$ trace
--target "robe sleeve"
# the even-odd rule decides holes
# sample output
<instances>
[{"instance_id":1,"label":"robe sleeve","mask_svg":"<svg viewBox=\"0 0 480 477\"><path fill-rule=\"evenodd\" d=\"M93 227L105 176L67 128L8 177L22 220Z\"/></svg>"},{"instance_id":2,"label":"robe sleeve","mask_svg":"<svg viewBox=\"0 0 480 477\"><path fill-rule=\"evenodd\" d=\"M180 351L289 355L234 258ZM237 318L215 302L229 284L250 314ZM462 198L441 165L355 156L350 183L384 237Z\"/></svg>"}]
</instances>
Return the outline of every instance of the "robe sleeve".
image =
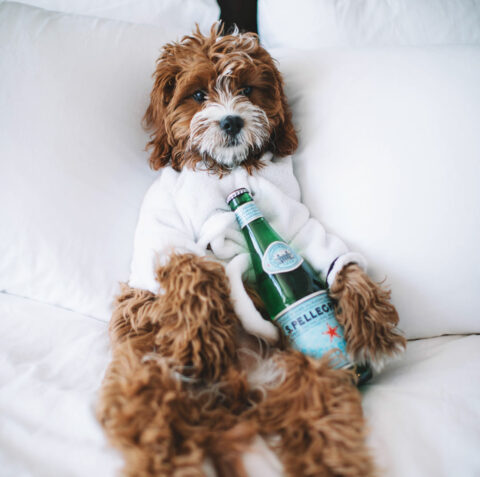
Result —
<instances>
[{"instance_id":1,"label":"robe sleeve","mask_svg":"<svg viewBox=\"0 0 480 477\"><path fill-rule=\"evenodd\" d=\"M343 241L338 237L328 232L318 220L312 217L306 205L301 202L300 186L294 174L291 158L287 157L278 161L275 170L277 177L274 177L275 185L283 194L277 201L280 205L280 209L275 210L277 216L273 219L278 225L280 230L285 230L290 243L312 266L317 273L326 281L329 286L333 283L338 272L347 264L354 263L365 269L367 265L363 256L359 253L351 252ZM273 191L269 193L273 195Z\"/></svg>"},{"instance_id":2,"label":"robe sleeve","mask_svg":"<svg viewBox=\"0 0 480 477\"><path fill-rule=\"evenodd\" d=\"M156 279L156 271L158 267L165 264L168 257L171 253L193 253L200 256L205 255L206 249L196 242L193 230L183 218L176 205L173 191L175 184L170 176L168 181L161 177L149 189L142 204L135 234L134 246L129 283L130 287L145 289L155 293L159 292L159 285Z\"/></svg>"},{"instance_id":3,"label":"robe sleeve","mask_svg":"<svg viewBox=\"0 0 480 477\"><path fill-rule=\"evenodd\" d=\"M296 234L291 241L291 245L309 262L317 273L327 282L328 286L332 285L338 272L346 265L350 263L357 263L361 268L366 269L366 261L362 255L358 253L349 251L346 245L341 239L334 235L327 232L317 219L310 217L308 219Z\"/></svg>"}]
</instances>

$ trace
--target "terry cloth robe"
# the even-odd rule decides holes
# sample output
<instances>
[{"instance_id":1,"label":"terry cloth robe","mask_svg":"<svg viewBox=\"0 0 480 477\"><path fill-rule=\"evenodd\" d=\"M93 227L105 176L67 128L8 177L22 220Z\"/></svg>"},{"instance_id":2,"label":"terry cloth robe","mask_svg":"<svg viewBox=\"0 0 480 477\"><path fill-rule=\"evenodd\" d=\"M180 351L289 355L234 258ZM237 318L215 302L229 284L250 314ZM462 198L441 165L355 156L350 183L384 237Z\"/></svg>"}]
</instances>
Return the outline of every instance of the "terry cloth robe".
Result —
<instances>
[{"instance_id":1,"label":"terry cloth robe","mask_svg":"<svg viewBox=\"0 0 480 477\"><path fill-rule=\"evenodd\" d=\"M261 159L266 166L249 175L241 166L221 178L199 167L195 170L185 168L180 172L166 167L148 191L142 205L135 236L134 248L129 286L157 293L162 293L155 278L157 267L165 263L171 253L191 253L223 262L230 281L232 302L235 310L247 332L260 337L272 343L278 339L278 329L270 322L263 319L246 293L242 279L253 279L250 257L245 240L236 221L235 215L224 200L234 190L244 186L252 193L255 203L276 232L305 258L320 275L331 285L337 272L346 264L354 262L365 268L366 264L362 256L348 251L346 245L337 237L326 232L323 226L311 216L306 206L300 202L301 195L299 185L293 173L291 157L275 158L267 152Z\"/></svg>"}]
</instances>

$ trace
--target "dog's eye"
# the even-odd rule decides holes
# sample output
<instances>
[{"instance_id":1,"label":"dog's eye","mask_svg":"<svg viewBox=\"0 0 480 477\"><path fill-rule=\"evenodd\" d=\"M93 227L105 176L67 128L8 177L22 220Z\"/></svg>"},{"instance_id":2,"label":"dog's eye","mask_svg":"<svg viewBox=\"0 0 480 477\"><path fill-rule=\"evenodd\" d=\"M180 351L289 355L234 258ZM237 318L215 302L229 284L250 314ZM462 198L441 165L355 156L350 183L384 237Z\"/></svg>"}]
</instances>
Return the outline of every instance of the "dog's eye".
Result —
<instances>
[{"instance_id":1,"label":"dog's eye","mask_svg":"<svg viewBox=\"0 0 480 477\"><path fill-rule=\"evenodd\" d=\"M204 102L206 97L206 93L205 92L201 90L197 90L192 96L194 100L200 103Z\"/></svg>"},{"instance_id":2,"label":"dog's eye","mask_svg":"<svg viewBox=\"0 0 480 477\"><path fill-rule=\"evenodd\" d=\"M251 95L253 89L252 86L246 86L241 89L240 93L245 96L250 96L250 93Z\"/></svg>"}]
</instances>

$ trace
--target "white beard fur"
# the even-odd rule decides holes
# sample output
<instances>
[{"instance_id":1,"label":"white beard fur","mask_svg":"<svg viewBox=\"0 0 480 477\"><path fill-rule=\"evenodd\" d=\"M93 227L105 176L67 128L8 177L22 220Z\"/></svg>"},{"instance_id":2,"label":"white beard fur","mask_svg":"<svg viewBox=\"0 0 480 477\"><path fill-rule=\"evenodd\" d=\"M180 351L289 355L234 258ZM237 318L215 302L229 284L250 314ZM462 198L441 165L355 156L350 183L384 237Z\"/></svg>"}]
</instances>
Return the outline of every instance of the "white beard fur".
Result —
<instances>
[{"instance_id":1,"label":"white beard fur","mask_svg":"<svg viewBox=\"0 0 480 477\"><path fill-rule=\"evenodd\" d=\"M197 150L201 155L210 157L219 164L230 169L240 164L247 159L251 151L260 151L262 147L269 138L269 121L264 111L252 103L244 96L235 96L228 92L221 92L219 102L206 101L202 110L195 114L191 121L190 128L191 133L188 148ZM230 138L220 127L220 122L224 117L229 116L240 116L245 125L235 138L235 144L229 145Z\"/></svg>"}]
</instances>

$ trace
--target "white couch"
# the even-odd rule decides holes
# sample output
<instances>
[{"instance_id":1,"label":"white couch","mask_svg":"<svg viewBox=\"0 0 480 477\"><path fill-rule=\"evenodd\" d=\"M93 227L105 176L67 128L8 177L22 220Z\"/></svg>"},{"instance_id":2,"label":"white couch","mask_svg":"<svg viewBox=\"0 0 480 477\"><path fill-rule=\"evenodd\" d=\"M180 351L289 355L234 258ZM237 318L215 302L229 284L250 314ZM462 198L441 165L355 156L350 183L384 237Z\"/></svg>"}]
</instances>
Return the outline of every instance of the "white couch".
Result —
<instances>
[{"instance_id":1,"label":"white couch","mask_svg":"<svg viewBox=\"0 0 480 477\"><path fill-rule=\"evenodd\" d=\"M366 25L360 11L345 11L347 3L304 1L299 11L308 18L329 19L321 36L299 28L291 15L279 16L286 3L259 0L259 23L262 39L280 61L301 144L294 161L305 199L315 216L369 259L371 275L380 280L386 276L401 316L401 326L409 339L407 352L362 389L372 451L384 476L480 476L480 273L480 88L480 52L475 19L480 11L477 2L451 2L450 14L435 20L438 28L409 28L442 3L424 0L414 22L405 12L406 1L388 2L397 13L388 19L391 29L367 27L386 24L377 16ZM128 278L133 236L139 205L155 174L147 168L146 136L139 123L147 104L155 58L162 43L176 38L197 21L204 30L219 14L214 1L175 0L133 2L40 0L27 3L69 13L53 13L23 4L0 3L0 291L0 475L12 477L49 476L117 476L122 460L108 445L93 413L97 394L109 358L107 328L112 298L120 282ZM282 475L278 461L258 443L245 458L251 476ZM362 13L371 12L376 2L364 1ZM448 19L461 26L457 37ZM286 43L279 40L287 29Z\"/></svg>"}]
</instances>

